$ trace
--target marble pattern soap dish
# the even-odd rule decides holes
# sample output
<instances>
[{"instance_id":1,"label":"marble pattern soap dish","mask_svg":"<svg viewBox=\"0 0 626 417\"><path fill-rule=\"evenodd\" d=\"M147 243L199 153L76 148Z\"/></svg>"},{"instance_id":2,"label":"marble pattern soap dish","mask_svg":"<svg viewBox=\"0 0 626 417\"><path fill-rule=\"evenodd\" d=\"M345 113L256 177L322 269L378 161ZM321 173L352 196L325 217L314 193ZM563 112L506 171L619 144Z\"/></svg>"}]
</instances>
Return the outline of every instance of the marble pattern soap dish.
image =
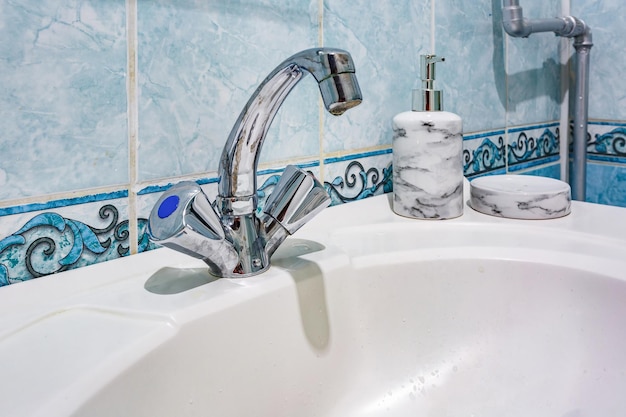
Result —
<instances>
[{"instance_id":1,"label":"marble pattern soap dish","mask_svg":"<svg viewBox=\"0 0 626 417\"><path fill-rule=\"evenodd\" d=\"M517 219L549 219L563 217L571 212L571 190L569 185L562 181L550 178L524 175L494 175L474 179L470 184L470 205L473 209L482 213L501 217Z\"/></svg>"}]
</instances>

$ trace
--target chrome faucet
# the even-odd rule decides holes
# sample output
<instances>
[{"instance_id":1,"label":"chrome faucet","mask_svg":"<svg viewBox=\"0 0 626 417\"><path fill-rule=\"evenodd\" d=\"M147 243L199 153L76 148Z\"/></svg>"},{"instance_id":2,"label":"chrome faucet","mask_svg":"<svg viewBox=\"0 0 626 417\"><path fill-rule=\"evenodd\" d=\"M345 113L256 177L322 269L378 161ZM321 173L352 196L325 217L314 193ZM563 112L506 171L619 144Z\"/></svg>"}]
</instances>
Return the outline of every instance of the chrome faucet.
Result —
<instances>
[{"instance_id":1,"label":"chrome faucet","mask_svg":"<svg viewBox=\"0 0 626 417\"><path fill-rule=\"evenodd\" d=\"M257 215L257 169L261 148L273 118L289 93L308 71L316 80L326 108L332 115L341 115L347 110L361 103L362 98L351 56L347 51L330 48L315 48L302 51L285 60L268 75L251 97L239 116L227 140L220 160L218 194L215 204L211 204L199 185L193 182L182 182L172 187L159 198L149 217L148 232L152 241L204 260L212 274L221 277L246 277L261 273L269 268L271 256L283 241L330 204L330 198L321 183L310 174L292 165L287 167L265 204L262 214Z\"/></svg>"}]
</instances>

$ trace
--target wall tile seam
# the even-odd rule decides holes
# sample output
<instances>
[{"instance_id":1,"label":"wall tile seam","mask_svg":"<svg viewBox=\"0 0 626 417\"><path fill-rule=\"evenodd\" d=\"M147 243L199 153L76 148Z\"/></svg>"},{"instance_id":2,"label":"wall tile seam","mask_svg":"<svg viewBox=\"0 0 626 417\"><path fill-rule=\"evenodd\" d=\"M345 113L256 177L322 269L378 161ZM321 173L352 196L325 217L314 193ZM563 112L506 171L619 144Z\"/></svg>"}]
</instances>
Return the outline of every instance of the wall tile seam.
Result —
<instances>
[{"instance_id":1,"label":"wall tile seam","mask_svg":"<svg viewBox=\"0 0 626 417\"><path fill-rule=\"evenodd\" d=\"M320 170L320 181L324 182L324 164L322 156L324 152L324 122L325 118L323 101L321 97L318 97L317 101L318 115L318 158ZM317 4L318 8L318 28L317 26L318 34L318 43L322 48L324 45L324 0L318 0Z\"/></svg>"},{"instance_id":2,"label":"wall tile seam","mask_svg":"<svg viewBox=\"0 0 626 417\"><path fill-rule=\"evenodd\" d=\"M139 136L138 79L137 80L138 61L137 0L126 0L127 72L127 84L128 154L129 185L128 192L129 242L129 251L131 255L138 253L138 225L137 192L139 153L138 144Z\"/></svg>"},{"instance_id":3,"label":"wall tile seam","mask_svg":"<svg viewBox=\"0 0 626 417\"><path fill-rule=\"evenodd\" d=\"M156 181L146 181L138 182L133 186L126 184L117 187L97 188L58 194L47 197L43 196L35 197L26 202L22 199L13 202L5 201L5 207L0 208L0 217L15 214L76 205L99 201L127 198L133 193L137 196L151 194L163 191L173 184L185 180L195 181L201 184L209 184L218 182L217 173L211 172L204 175L194 175L179 177L166 178ZM303 160L281 161L277 163L268 163L259 170L259 175L270 175L282 172L288 163L292 163L304 169L318 166L322 174L324 164L330 164L391 153L392 151L391 145L377 146L332 153L322 154L320 159L314 158L307 158ZM503 132L515 133L547 127L555 127L559 125L558 121L548 122L518 126L506 129L500 129L464 134L464 141L476 140L505 134ZM620 164L622 159L590 155L590 159L611 163ZM609 126L626 126L624 121L613 123L605 121L593 121L589 124ZM515 171L520 169L515 167Z\"/></svg>"},{"instance_id":4,"label":"wall tile seam","mask_svg":"<svg viewBox=\"0 0 626 417\"><path fill-rule=\"evenodd\" d=\"M62 208L90 203L122 199L129 199L129 194L134 193L138 196L148 195L164 191L174 184L186 180L195 181L202 185L215 183L219 180L216 173L214 176L196 176L185 178L167 179L157 182L136 183L136 191L131 191L131 187L127 185L116 188L109 188L105 193L100 189L83 190L78 197L75 192L64 195L56 195L48 200L39 198L30 202L15 204L0 208L0 217L31 212ZM392 152L390 148L381 150L347 153L341 156L336 156L323 159L328 164L344 161L370 157ZM286 165L282 165L258 170L258 176L278 174L284 171ZM303 169L318 167L322 167L322 161L316 159L308 161L302 161L295 165Z\"/></svg>"},{"instance_id":5,"label":"wall tile seam","mask_svg":"<svg viewBox=\"0 0 626 417\"><path fill-rule=\"evenodd\" d=\"M430 42L429 47L432 54L436 54L436 29L435 31L436 25L436 0L430 0L430 38Z\"/></svg>"},{"instance_id":6,"label":"wall tile seam","mask_svg":"<svg viewBox=\"0 0 626 417\"><path fill-rule=\"evenodd\" d=\"M529 124L511 126L507 127L508 133L516 133L528 130L543 128L553 127L557 127L561 124L557 119L552 121L548 121Z\"/></svg>"},{"instance_id":7,"label":"wall tile seam","mask_svg":"<svg viewBox=\"0 0 626 417\"><path fill-rule=\"evenodd\" d=\"M600 157L592 155L588 155L587 164L592 164L605 166L616 167L622 167L622 168L626 166L626 158L614 158ZM572 158L569 159L572 160Z\"/></svg>"},{"instance_id":8,"label":"wall tile seam","mask_svg":"<svg viewBox=\"0 0 626 417\"><path fill-rule=\"evenodd\" d=\"M98 202L123 199L128 198L128 189L119 189L118 191L103 193L88 194L78 197L61 198L44 202L39 202L9 206L0 208L0 217L39 211L62 208Z\"/></svg>"},{"instance_id":9,"label":"wall tile seam","mask_svg":"<svg viewBox=\"0 0 626 417\"><path fill-rule=\"evenodd\" d=\"M15 199L3 200L0 205L0 213L14 207L43 205L56 201L78 201L84 199L96 198L101 199L110 199L104 196L113 195L117 196L112 198L120 198L119 196L127 197L130 189L130 184L121 184L104 187L97 187L57 193L40 195Z\"/></svg>"},{"instance_id":10,"label":"wall tile seam","mask_svg":"<svg viewBox=\"0 0 626 417\"><path fill-rule=\"evenodd\" d=\"M560 160L555 161L541 164L533 165L522 168L518 170L510 171L505 174L509 175L523 175L535 172L539 170L556 166L560 166L561 164Z\"/></svg>"},{"instance_id":11,"label":"wall tile seam","mask_svg":"<svg viewBox=\"0 0 626 417\"><path fill-rule=\"evenodd\" d=\"M218 182L217 172L207 172L207 173L165 178L149 181L138 181L134 184L124 184L103 188L95 188L56 194L48 196L39 196L27 199L7 200L0 209L0 216L10 214L20 207L48 207L53 208L81 204L85 202L102 201L120 198L128 197L133 193L137 195L144 195L163 191L173 184L183 181L196 181L202 185ZM304 169L318 166L323 171L323 165L344 161L391 153L392 149L391 144L372 147L360 148L336 152L322 153L319 159L314 157L268 163L261 166L259 170L259 175L267 175L282 172L287 164L293 164ZM480 139L504 134L506 129L495 129L479 132L472 132L463 135L464 141ZM509 132L513 133L545 127L553 127L558 126L558 122L546 122L509 128ZM626 125L623 121L620 126ZM63 201L67 204L58 204ZM611 125L608 123L601 123L605 125Z\"/></svg>"},{"instance_id":12,"label":"wall tile seam","mask_svg":"<svg viewBox=\"0 0 626 417\"><path fill-rule=\"evenodd\" d=\"M525 125L516 125L516 126L500 128L474 132L464 132L463 137L464 141L471 140L488 137L496 135L504 135L507 133L517 133L519 132L547 127L555 127L559 125L559 121L547 121L545 122L533 123Z\"/></svg>"},{"instance_id":13,"label":"wall tile seam","mask_svg":"<svg viewBox=\"0 0 626 417\"><path fill-rule=\"evenodd\" d=\"M589 125L608 126L613 126L622 127L626 126L626 121L624 120L599 119L589 119L588 122Z\"/></svg>"},{"instance_id":14,"label":"wall tile seam","mask_svg":"<svg viewBox=\"0 0 626 417\"><path fill-rule=\"evenodd\" d=\"M391 153L392 148L392 144L386 144L367 147L357 148L341 151L321 152L319 158L313 155L306 157L261 163L258 170L258 175L265 175L282 172L287 165L295 165L301 168L308 168L317 166L322 170L325 163L357 159L361 157L369 157L389 153ZM218 176L216 171L209 171L201 174L194 174L150 180L142 181L137 182L136 191L138 195L147 194L164 190L174 183L185 181L195 181L202 184L214 183L218 181ZM474 132L462 135L464 140L470 140L489 137L496 135L503 135L504 129L496 129L479 132ZM537 126L531 124L530 128L537 128ZM146 190L149 188L155 191Z\"/></svg>"},{"instance_id":15,"label":"wall tile seam","mask_svg":"<svg viewBox=\"0 0 626 417\"><path fill-rule=\"evenodd\" d=\"M554 156L550 156L539 158L534 159L520 163L511 164L507 166L507 173L517 173L525 171L532 170L536 169L540 167L549 166L557 163L560 164L560 158L559 154Z\"/></svg>"}]
</instances>

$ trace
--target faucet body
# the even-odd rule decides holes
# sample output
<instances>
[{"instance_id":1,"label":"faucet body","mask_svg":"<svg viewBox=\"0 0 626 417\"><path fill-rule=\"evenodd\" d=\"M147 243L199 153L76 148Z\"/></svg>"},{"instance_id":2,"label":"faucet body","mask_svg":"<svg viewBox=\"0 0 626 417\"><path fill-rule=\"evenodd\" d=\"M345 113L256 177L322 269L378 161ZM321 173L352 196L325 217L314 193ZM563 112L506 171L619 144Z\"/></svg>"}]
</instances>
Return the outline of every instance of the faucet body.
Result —
<instances>
[{"instance_id":1,"label":"faucet body","mask_svg":"<svg viewBox=\"0 0 626 417\"><path fill-rule=\"evenodd\" d=\"M316 79L327 110L336 116L361 103L361 95L352 58L348 52L332 48L315 48L302 51L285 60L268 75L248 101L238 118L225 144L218 168L219 184L215 204L211 204L199 186L192 182L182 182L163 194L153 209L149 221L149 235L153 241L202 259L209 265L212 274L222 277L244 277L258 274L269 268L271 256L282 242L330 203L330 199L323 187L313 176L293 166L288 166L267 201L262 214L257 216L257 189L256 178L260 152L268 130L275 115L289 93L307 72Z\"/></svg>"}]
</instances>

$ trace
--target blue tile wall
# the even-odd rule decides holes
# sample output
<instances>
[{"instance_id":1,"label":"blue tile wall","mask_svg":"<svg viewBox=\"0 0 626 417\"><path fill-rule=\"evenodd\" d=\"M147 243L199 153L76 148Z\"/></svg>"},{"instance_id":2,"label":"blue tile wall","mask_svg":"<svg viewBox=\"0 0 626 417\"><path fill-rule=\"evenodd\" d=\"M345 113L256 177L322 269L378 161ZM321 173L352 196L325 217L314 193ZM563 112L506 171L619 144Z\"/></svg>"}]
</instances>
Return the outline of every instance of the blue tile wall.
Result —
<instances>
[{"instance_id":1,"label":"blue tile wall","mask_svg":"<svg viewBox=\"0 0 626 417\"><path fill-rule=\"evenodd\" d=\"M435 31L435 52L439 55L445 57L446 61L438 66L436 84L443 92L443 105L445 110L462 115L466 132L478 132L497 129L501 129L506 126L507 97L506 88L505 47L501 22L500 2L451 0L436 2L435 19L437 27ZM542 117L541 121L549 120Z\"/></svg>"},{"instance_id":2,"label":"blue tile wall","mask_svg":"<svg viewBox=\"0 0 626 417\"><path fill-rule=\"evenodd\" d=\"M626 123L599 121L591 120L589 124L589 133L587 151L587 201L604 204L626 207Z\"/></svg>"},{"instance_id":3,"label":"blue tile wall","mask_svg":"<svg viewBox=\"0 0 626 417\"><path fill-rule=\"evenodd\" d=\"M0 0L0 144L0 286L147 250L153 247L145 237L145 221L159 194L171 184L188 179L198 181L212 199L216 194L218 161L224 141L244 104L266 74L285 58L302 49L322 45L346 48L353 55L364 96L363 104L338 118L324 112L314 80L306 76L276 115L262 152L259 178L261 202L266 198L287 163L303 167L320 178L336 205L391 191L391 117L411 107L411 90L419 86L418 55L432 51L447 58L438 68L437 84L444 92L444 107L464 118L464 168L468 178L505 172L560 177L559 143L563 140L558 129L561 100L558 42L550 35L510 40L500 28L500 0L469 2L458 0L403 0L387 2L324 0L262 0L248 3L192 0ZM584 19L595 29L591 79L588 194L590 201L626 206L623 131L626 121L621 104L625 84L619 72L623 39L619 36L618 0L593 0L580 4L572 0L572 13ZM523 1L525 13L530 18L559 15L561 2Z\"/></svg>"},{"instance_id":4,"label":"blue tile wall","mask_svg":"<svg viewBox=\"0 0 626 417\"><path fill-rule=\"evenodd\" d=\"M623 70L626 60L624 53L624 2L620 0L571 0L571 13L583 19L592 31L594 45L590 53L591 60L590 67L590 87L589 108L590 118L615 121L621 121L626 120L626 100Z\"/></svg>"},{"instance_id":5,"label":"blue tile wall","mask_svg":"<svg viewBox=\"0 0 626 417\"><path fill-rule=\"evenodd\" d=\"M347 149L357 149L378 146L389 147L392 136L391 121L394 115L411 108L411 95L419 76L419 55L427 53L431 33L430 18L431 2L427 0L417 1L401 0L393 3L356 0L348 2L341 0L323 0L323 41L325 45L344 47L350 51L357 64L357 72L363 95L363 103L356 109L338 118L323 113L324 123L323 148L326 153L343 152Z\"/></svg>"},{"instance_id":6,"label":"blue tile wall","mask_svg":"<svg viewBox=\"0 0 626 417\"><path fill-rule=\"evenodd\" d=\"M559 119L561 99L560 76L561 70L559 54L559 38L550 33L531 34L528 38L515 38L507 35L505 39L507 50L507 117L509 125L521 125ZM561 2L555 2L539 0L525 0L519 3L523 6L524 17L531 19L548 18L560 15Z\"/></svg>"},{"instance_id":7,"label":"blue tile wall","mask_svg":"<svg viewBox=\"0 0 626 417\"><path fill-rule=\"evenodd\" d=\"M46 0L17 2L2 0L0 4L0 99L2 158L0 165L0 200L9 200L111 185L122 185L128 183L127 101L126 92L127 53L125 0L90 1Z\"/></svg>"},{"instance_id":8,"label":"blue tile wall","mask_svg":"<svg viewBox=\"0 0 626 417\"><path fill-rule=\"evenodd\" d=\"M598 203L626 207L626 164L612 165L607 165L592 163L587 163L587 200Z\"/></svg>"},{"instance_id":9,"label":"blue tile wall","mask_svg":"<svg viewBox=\"0 0 626 417\"><path fill-rule=\"evenodd\" d=\"M276 1L257 1L250 3L189 0L137 0L137 30L139 138L138 174L140 182L217 170L222 146L241 110L258 85L275 66L298 51L316 46L318 42L318 15L315 0ZM300 82L305 84L294 90L274 120L262 154L263 162L274 162L301 156L316 156L319 152L318 110L317 103L319 94L311 76ZM288 141L298 137L298 147Z\"/></svg>"}]
</instances>

